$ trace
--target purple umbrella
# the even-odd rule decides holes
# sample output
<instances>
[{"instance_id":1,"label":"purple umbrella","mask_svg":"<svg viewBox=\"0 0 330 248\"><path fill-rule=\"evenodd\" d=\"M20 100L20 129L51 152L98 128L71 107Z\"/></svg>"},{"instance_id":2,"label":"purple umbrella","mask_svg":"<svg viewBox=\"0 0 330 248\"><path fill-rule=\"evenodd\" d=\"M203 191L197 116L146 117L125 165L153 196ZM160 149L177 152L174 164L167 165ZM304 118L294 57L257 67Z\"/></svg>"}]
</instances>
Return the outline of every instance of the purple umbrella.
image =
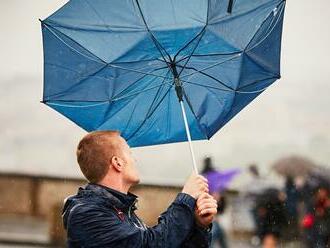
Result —
<instances>
[{"instance_id":1,"label":"purple umbrella","mask_svg":"<svg viewBox=\"0 0 330 248\"><path fill-rule=\"evenodd\" d=\"M207 178L209 186L209 192L212 193L216 192L220 192L228 188L229 185L233 178L240 173L240 170L238 169L229 169L231 170L221 171L212 171L205 173L204 177L205 176Z\"/></svg>"}]
</instances>

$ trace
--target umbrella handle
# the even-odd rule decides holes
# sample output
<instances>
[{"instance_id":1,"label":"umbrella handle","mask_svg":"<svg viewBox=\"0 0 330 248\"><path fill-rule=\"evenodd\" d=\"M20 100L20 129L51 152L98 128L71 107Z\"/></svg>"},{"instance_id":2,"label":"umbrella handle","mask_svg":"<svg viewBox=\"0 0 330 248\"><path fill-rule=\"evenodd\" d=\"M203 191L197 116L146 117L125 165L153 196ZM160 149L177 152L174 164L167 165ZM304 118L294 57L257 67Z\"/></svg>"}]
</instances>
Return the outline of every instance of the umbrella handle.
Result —
<instances>
[{"instance_id":1,"label":"umbrella handle","mask_svg":"<svg viewBox=\"0 0 330 248\"><path fill-rule=\"evenodd\" d=\"M194 154L190 132L187 119L185 110L183 102L183 100L181 100L180 102L179 100L181 107L182 113L184 121L185 127L186 132L189 144L191 154L193 165L193 169L196 174L198 174L198 170L196 164L196 162Z\"/></svg>"}]
</instances>

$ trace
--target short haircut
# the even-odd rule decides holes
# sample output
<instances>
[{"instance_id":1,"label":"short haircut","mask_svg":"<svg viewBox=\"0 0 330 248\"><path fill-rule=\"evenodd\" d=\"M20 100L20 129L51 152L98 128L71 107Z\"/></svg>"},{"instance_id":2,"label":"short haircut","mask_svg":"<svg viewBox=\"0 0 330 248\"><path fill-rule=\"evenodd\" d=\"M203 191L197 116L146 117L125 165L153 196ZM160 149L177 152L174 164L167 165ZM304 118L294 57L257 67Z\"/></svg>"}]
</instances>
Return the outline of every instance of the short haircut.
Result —
<instances>
[{"instance_id":1,"label":"short haircut","mask_svg":"<svg viewBox=\"0 0 330 248\"><path fill-rule=\"evenodd\" d=\"M77 161L83 174L89 182L94 183L98 183L104 178L108 171L109 167L109 162L116 152L116 150L118 147L118 137L120 137L120 133L117 131L95 131L88 134L82 138L78 145L76 153L77 157Z\"/></svg>"}]
</instances>

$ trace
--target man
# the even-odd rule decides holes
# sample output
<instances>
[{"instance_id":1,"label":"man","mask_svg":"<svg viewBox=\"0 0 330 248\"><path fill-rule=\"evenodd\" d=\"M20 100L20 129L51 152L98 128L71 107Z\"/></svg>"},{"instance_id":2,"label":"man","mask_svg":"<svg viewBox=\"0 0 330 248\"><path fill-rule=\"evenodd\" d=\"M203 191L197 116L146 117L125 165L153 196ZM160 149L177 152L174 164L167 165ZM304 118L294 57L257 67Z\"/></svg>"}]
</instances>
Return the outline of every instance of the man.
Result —
<instances>
[{"instance_id":1,"label":"man","mask_svg":"<svg viewBox=\"0 0 330 248\"><path fill-rule=\"evenodd\" d=\"M208 193L208 186L205 178L193 174L186 183L182 191L166 211L159 217L158 224L153 227L147 227L134 213L137 196L129 193L129 189L140 181L130 149L126 142L117 131L97 131L86 135L80 142L77 149L77 159L82 172L90 183L84 188L80 188L77 195L71 197L66 201L63 212L64 225L67 231L68 241L68 247L169 247L208 247L210 236L210 225L217 210L217 203Z\"/></svg>"}]
</instances>

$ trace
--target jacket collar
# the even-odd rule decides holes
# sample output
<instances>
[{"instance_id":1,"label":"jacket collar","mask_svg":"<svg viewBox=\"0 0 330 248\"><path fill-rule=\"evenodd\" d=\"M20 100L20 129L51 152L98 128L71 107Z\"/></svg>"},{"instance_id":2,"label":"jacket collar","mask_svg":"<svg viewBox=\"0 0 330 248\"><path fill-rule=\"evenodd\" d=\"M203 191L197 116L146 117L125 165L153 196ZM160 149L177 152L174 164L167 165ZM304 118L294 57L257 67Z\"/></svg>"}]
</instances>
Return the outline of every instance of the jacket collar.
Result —
<instances>
[{"instance_id":1,"label":"jacket collar","mask_svg":"<svg viewBox=\"0 0 330 248\"><path fill-rule=\"evenodd\" d=\"M139 198L135 195L131 193L125 194L111 188L101 185L95 184L91 184L91 183L86 185L86 187L81 191L92 193L103 198L104 199L109 203L114 206L123 210L127 210L131 208L133 210L137 209L135 205L138 199Z\"/></svg>"}]
</instances>

